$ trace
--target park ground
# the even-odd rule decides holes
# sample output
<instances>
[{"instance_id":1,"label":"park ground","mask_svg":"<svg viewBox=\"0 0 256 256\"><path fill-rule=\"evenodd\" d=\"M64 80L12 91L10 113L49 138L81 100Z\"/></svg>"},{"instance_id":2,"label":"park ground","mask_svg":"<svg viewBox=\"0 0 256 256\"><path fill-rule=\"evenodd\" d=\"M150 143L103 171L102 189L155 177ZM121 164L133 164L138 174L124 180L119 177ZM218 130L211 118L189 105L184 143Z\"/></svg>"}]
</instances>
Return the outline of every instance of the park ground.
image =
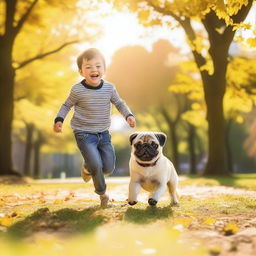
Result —
<instances>
[{"instance_id":1,"label":"park ground","mask_svg":"<svg viewBox=\"0 0 256 256\"><path fill-rule=\"evenodd\" d=\"M256 174L244 174L226 178L206 178L195 176L181 176L179 189L180 203L178 207L171 207L167 192L161 199L156 207L149 207L147 203L147 193L141 191L138 204L132 207L126 203L129 177L107 179L108 189L111 199L110 206L105 209L100 209L98 197L93 191L93 183L84 184L80 178L60 180L18 180L7 178L0 178L0 256L7 256L17 255L22 256L38 255L36 256L97 255L140 255L211 256L239 256L249 256L256 255Z\"/></svg>"}]
</instances>

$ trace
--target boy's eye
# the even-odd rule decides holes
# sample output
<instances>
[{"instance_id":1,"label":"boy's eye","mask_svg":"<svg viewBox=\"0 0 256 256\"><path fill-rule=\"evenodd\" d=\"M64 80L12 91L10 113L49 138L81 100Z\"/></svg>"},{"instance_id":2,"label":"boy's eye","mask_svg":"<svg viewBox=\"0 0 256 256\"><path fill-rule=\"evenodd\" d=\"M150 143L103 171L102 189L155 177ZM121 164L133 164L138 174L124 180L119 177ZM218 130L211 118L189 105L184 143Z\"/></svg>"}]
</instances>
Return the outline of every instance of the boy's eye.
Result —
<instances>
[{"instance_id":1,"label":"boy's eye","mask_svg":"<svg viewBox=\"0 0 256 256\"><path fill-rule=\"evenodd\" d=\"M86 69L90 69L92 67L88 66L87 65Z\"/></svg>"},{"instance_id":2,"label":"boy's eye","mask_svg":"<svg viewBox=\"0 0 256 256\"><path fill-rule=\"evenodd\" d=\"M100 68L102 67L99 65L95 67Z\"/></svg>"}]
</instances>

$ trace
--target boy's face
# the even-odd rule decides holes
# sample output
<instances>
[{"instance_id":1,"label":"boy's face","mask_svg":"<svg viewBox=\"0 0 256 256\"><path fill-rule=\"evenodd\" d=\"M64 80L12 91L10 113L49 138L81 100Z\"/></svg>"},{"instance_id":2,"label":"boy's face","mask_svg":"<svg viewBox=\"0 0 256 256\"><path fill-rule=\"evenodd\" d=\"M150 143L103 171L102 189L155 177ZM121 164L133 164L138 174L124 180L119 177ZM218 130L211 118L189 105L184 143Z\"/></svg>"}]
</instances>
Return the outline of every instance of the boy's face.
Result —
<instances>
[{"instance_id":1,"label":"boy's face","mask_svg":"<svg viewBox=\"0 0 256 256\"><path fill-rule=\"evenodd\" d=\"M89 60L87 59L83 59L82 65L80 70L79 71L80 75L84 77L86 81L87 84L93 86L97 86L100 84L102 76L104 75L105 71L105 69L103 61L101 57L99 56L95 56L95 57Z\"/></svg>"}]
</instances>

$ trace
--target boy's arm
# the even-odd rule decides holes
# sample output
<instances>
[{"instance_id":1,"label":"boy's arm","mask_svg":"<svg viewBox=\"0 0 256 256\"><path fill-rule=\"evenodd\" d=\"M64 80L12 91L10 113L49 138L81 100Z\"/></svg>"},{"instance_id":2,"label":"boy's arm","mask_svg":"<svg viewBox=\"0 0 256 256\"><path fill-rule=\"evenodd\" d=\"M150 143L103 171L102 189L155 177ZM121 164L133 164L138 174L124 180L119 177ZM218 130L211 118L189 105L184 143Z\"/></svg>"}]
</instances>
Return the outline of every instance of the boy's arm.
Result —
<instances>
[{"instance_id":1,"label":"boy's arm","mask_svg":"<svg viewBox=\"0 0 256 256\"><path fill-rule=\"evenodd\" d=\"M135 117L134 116L129 108L126 104L125 101L122 100L119 95L115 87L113 85L113 90L112 94L111 101L115 106L119 112L123 115L126 120L127 120L127 118L131 116L131 117Z\"/></svg>"},{"instance_id":2,"label":"boy's arm","mask_svg":"<svg viewBox=\"0 0 256 256\"><path fill-rule=\"evenodd\" d=\"M77 102L77 96L75 92L74 87L72 87L70 94L64 103L61 107L57 115L57 116L54 121L54 131L57 132L61 132L62 127L62 123L63 123L66 116L70 110Z\"/></svg>"}]
</instances>

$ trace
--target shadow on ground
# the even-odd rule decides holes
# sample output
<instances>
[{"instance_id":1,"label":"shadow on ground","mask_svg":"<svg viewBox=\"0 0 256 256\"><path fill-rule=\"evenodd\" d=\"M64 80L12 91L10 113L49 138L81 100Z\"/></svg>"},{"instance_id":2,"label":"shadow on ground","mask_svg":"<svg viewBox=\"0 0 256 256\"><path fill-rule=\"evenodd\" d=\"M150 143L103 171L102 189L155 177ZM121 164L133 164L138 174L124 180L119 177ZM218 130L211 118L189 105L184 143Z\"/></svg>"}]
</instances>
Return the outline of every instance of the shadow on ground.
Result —
<instances>
[{"instance_id":1,"label":"shadow on ground","mask_svg":"<svg viewBox=\"0 0 256 256\"><path fill-rule=\"evenodd\" d=\"M38 210L23 220L18 222L11 226L7 230L7 235L13 238L23 238L33 234L37 232L60 232L65 234L82 233L86 233L92 231L97 227L105 223L104 217L102 215L94 214L100 207L90 207L81 211L67 208L52 212L47 208L42 208Z\"/></svg>"},{"instance_id":2,"label":"shadow on ground","mask_svg":"<svg viewBox=\"0 0 256 256\"><path fill-rule=\"evenodd\" d=\"M129 222L140 224L145 224L153 222L158 220L167 218L172 216L173 214L173 212L171 206L161 207L155 207L149 206L145 209L141 209L131 208L127 209L127 210L124 215L124 219Z\"/></svg>"}]
</instances>

